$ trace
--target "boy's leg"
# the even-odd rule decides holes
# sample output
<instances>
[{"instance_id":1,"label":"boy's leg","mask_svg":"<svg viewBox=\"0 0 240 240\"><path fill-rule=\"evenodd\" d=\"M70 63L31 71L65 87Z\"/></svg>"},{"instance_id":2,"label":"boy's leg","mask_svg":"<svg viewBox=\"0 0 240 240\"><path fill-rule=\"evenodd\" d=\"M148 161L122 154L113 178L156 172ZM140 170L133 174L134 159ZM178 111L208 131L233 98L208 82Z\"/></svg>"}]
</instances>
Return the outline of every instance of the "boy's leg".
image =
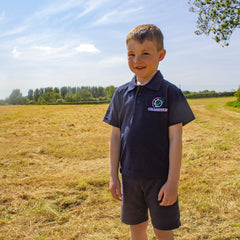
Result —
<instances>
[{"instance_id":1,"label":"boy's leg","mask_svg":"<svg viewBox=\"0 0 240 240\"><path fill-rule=\"evenodd\" d=\"M172 231L165 231L154 228L154 231L156 236L158 240L174 240L173 233Z\"/></svg>"},{"instance_id":2,"label":"boy's leg","mask_svg":"<svg viewBox=\"0 0 240 240\"><path fill-rule=\"evenodd\" d=\"M147 232L148 221L135 225L130 225L131 235L131 239L134 240L148 240L146 230Z\"/></svg>"}]
</instances>

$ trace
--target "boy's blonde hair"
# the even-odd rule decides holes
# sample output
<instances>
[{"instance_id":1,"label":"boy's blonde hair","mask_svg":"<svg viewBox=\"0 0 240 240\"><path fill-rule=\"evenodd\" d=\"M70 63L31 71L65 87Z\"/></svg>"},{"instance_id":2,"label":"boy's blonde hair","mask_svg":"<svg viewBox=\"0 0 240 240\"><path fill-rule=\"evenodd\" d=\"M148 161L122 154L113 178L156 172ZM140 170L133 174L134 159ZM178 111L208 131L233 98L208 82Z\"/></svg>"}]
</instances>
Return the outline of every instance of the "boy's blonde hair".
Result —
<instances>
[{"instance_id":1,"label":"boy's blonde hair","mask_svg":"<svg viewBox=\"0 0 240 240\"><path fill-rule=\"evenodd\" d=\"M136 27L131 30L127 36L126 43L128 43L131 39L139 41L141 43L142 43L146 40L154 41L156 44L157 48L159 51L163 49L164 48L163 39L164 38L162 33L160 29L156 26L152 24L148 24L144 25L141 25Z\"/></svg>"}]
</instances>

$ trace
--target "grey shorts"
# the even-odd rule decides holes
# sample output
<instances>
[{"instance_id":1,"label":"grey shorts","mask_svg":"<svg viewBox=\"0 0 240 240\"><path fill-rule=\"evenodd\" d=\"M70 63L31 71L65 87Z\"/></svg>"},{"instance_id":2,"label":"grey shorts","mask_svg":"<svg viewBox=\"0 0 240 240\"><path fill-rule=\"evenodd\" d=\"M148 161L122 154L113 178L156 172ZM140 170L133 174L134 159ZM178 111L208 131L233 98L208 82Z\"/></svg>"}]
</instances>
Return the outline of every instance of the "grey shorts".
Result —
<instances>
[{"instance_id":1,"label":"grey shorts","mask_svg":"<svg viewBox=\"0 0 240 240\"><path fill-rule=\"evenodd\" d=\"M148 210L149 210L153 227L160 230L172 230L177 228L181 225L180 220L180 215L178 201L170 206L160 206L158 200L158 195L161 188L166 180L157 178L152 179L144 178L134 178L122 176L122 185L123 193L121 213L121 219L123 223L130 225L134 225L142 223L148 220Z\"/></svg>"}]
</instances>

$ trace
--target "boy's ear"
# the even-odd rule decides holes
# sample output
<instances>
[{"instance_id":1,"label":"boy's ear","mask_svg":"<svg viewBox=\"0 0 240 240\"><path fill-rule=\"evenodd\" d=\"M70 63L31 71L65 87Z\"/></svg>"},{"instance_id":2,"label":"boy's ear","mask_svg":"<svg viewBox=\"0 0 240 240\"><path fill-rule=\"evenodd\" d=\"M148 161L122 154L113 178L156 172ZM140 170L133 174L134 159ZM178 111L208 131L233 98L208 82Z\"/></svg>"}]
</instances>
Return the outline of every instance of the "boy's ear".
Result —
<instances>
[{"instance_id":1,"label":"boy's ear","mask_svg":"<svg viewBox=\"0 0 240 240\"><path fill-rule=\"evenodd\" d=\"M166 50L164 49L162 49L159 53L159 62L163 60L166 54Z\"/></svg>"}]
</instances>

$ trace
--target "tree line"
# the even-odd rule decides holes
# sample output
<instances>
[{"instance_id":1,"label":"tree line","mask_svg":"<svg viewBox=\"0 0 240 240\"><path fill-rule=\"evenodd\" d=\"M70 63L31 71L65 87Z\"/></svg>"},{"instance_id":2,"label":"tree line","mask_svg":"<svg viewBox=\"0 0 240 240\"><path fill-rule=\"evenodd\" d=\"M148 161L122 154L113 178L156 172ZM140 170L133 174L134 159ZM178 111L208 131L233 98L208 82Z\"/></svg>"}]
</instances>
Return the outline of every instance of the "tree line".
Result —
<instances>
[{"instance_id":1,"label":"tree line","mask_svg":"<svg viewBox=\"0 0 240 240\"><path fill-rule=\"evenodd\" d=\"M89 104L108 103L111 99L117 87L111 86L105 87L60 87L62 88L55 87L37 88L34 90L29 88L27 96L23 96L20 89L14 89L8 98L4 100L0 100L0 105L21 105L36 104L40 105L55 104ZM237 92L233 91L229 92L219 92L206 90L197 92L183 91L186 98L204 98L217 97L238 96L240 87Z\"/></svg>"},{"instance_id":2,"label":"tree line","mask_svg":"<svg viewBox=\"0 0 240 240\"><path fill-rule=\"evenodd\" d=\"M92 103L98 103L109 102L113 95L117 87L111 86L105 87L65 87L67 86L59 88L57 87L36 88L35 90L29 88L27 96L23 96L20 89L14 89L8 98L4 100L0 100L1 105L5 104L16 105L37 104L41 105L48 104L69 104Z\"/></svg>"},{"instance_id":3,"label":"tree line","mask_svg":"<svg viewBox=\"0 0 240 240\"><path fill-rule=\"evenodd\" d=\"M203 98L220 97L225 97L234 96L235 92L236 91L225 92L227 91L223 92L220 92L205 90L197 92L183 91L183 93L185 96L185 97L190 99L197 98Z\"/></svg>"}]
</instances>

